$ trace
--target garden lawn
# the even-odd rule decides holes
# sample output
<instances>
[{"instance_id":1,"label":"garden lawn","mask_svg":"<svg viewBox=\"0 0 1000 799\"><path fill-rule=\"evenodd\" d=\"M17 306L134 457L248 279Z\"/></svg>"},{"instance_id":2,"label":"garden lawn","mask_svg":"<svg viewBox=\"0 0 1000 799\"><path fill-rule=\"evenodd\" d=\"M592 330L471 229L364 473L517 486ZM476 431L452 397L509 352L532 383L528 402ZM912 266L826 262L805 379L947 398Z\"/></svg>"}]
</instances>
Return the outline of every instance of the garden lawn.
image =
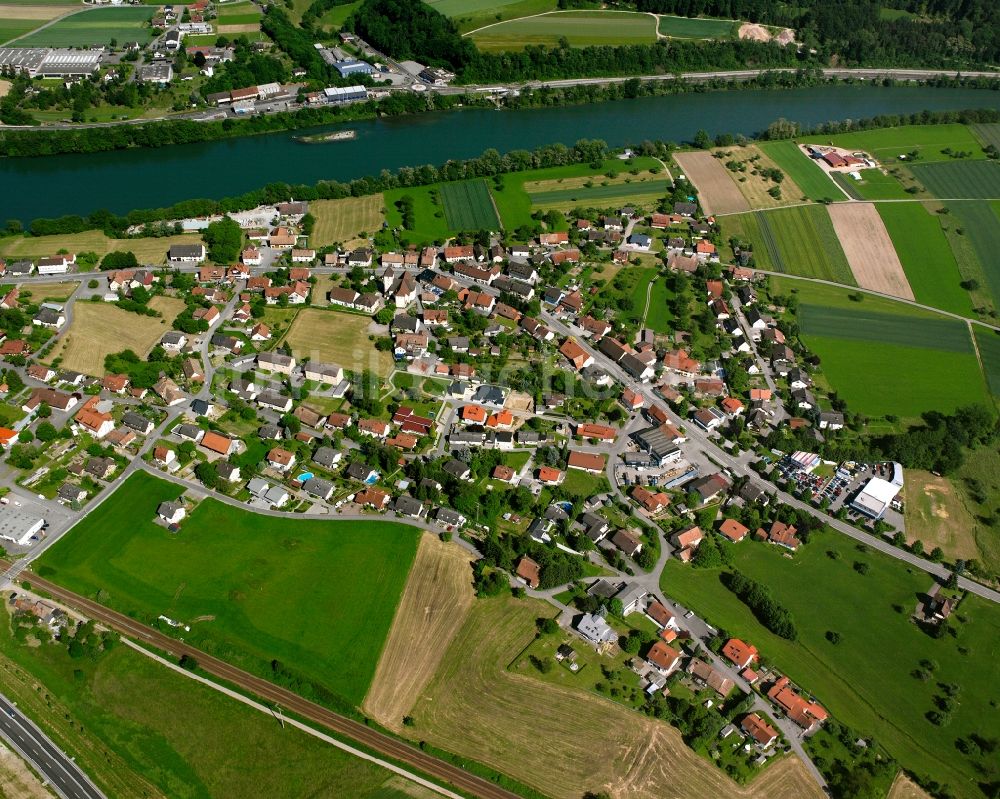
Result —
<instances>
[{"instance_id":1,"label":"garden lawn","mask_svg":"<svg viewBox=\"0 0 1000 799\"><path fill-rule=\"evenodd\" d=\"M822 206L800 206L756 213L762 238L777 271L807 277L822 279L853 286L856 282L834 229L827 209Z\"/></svg>"},{"instance_id":2,"label":"garden lawn","mask_svg":"<svg viewBox=\"0 0 1000 799\"><path fill-rule=\"evenodd\" d=\"M85 47L93 45L110 45L112 40L123 41L135 40L144 43L153 39L153 31L147 24L156 11L152 7L128 7L96 8L72 15L18 41L18 47Z\"/></svg>"},{"instance_id":3,"label":"garden lawn","mask_svg":"<svg viewBox=\"0 0 1000 799\"><path fill-rule=\"evenodd\" d=\"M602 490L607 490L607 482L603 474L596 475L577 469L567 469L563 483L562 488L573 496L580 499L587 499Z\"/></svg>"},{"instance_id":4,"label":"garden lawn","mask_svg":"<svg viewBox=\"0 0 1000 799\"><path fill-rule=\"evenodd\" d=\"M658 333L665 334L670 331L670 324L673 318L667 304L673 299L674 294L668 287L665 279L659 278L653 283L646 312L645 326Z\"/></svg>"},{"instance_id":5,"label":"garden lawn","mask_svg":"<svg viewBox=\"0 0 1000 799\"><path fill-rule=\"evenodd\" d=\"M4 693L16 702L68 753L108 796L125 799L163 795L183 799L229 796L328 796L375 797L391 779L389 772L293 728L282 729L271 717L245 706L122 645L96 658L71 659L62 643L33 646L13 640L5 614L0 625L0 660L5 674Z\"/></svg>"},{"instance_id":6,"label":"garden lawn","mask_svg":"<svg viewBox=\"0 0 1000 799\"><path fill-rule=\"evenodd\" d=\"M951 157L942 150L947 149L969 153L971 159L986 159L981 146L967 126L955 123L942 125L914 125L858 131L844 134L805 136L800 139L803 143L830 144L851 150L863 150L883 163L895 160L900 155L905 155L916 149L919 154L919 162L952 161Z\"/></svg>"},{"instance_id":7,"label":"garden lawn","mask_svg":"<svg viewBox=\"0 0 1000 799\"><path fill-rule=\"evenodd\" d=\"M943 232L940 216L930 211L922 203L881 203L876 206L890 236L909 283L918 302L966 316L973 316L972 304L968 292L960 286L962 280L955 257Z\"/></svg>"},{"instance_id":8,"label":"garden lawn","mask_svg":"<svg viewBox=\"0 0 1000 799\"><path fill-rule=\"evenodd\" d=\"M659 15L658 30L660 34L671 38L690 39L730 39L735 37L738 24L735 20L703 18L693 18L663 15Z\"/></svg>"},{"instance_id":9,"label":"garden lawn","mask_svg":"<svg viewBox=\"0 0 1000 799\"><path fill-rule=\"evenodd\" d=\"M769 633L719 580L719 570L696 570L671 558L662 576L663 592L695 610L715 626L756 645L767 659L814 695L836 718L864 735L873 735L905 768L948 784L957 796L982 797L975 782L997 780L999 768L987 755L970 758L957 751L952 742L973 732L995 740L1000 734L1000 716L982 710L1000 699L994 664L1000 652L1000 607L974 597L967 597L951 620L957 635L934 640L908 620L920 594L930 588L931 578L888 557L860 550L852 540L831 531L818 534L792 558L784 557L783 550L749 540L732 548L736 568L767 586L774 598L790 611L798 631L798 642L790 642ZM933 708L941 681L959 685L959 700L946 728L934 727L924 716ZM936 664L934 675L925 681L914 677L924 659ZM825 639L828 631L838 632L841 641L836 646ZM857 562L869 566L865 576L854 569Z\"/></svg>"},{"instance_id":10,"label":"garden lawn","mask_svg":"<svg viewBox=\"0 0 1000 799\"><path fill-rule=\"evenodd\" d=\"M183 488L140 472L129 478L116 492L46 553L36 567L38 572L75 591L150 623L161 613L191 626L184 639L245 669L272 679L271 663L275 658L301 682L293 686L300 694L334 705L359 705L368 688L417 548L418 531L411 527L382 521L346 522L270 517L239 510L212 499L203 500L175 534L153 523L159 502L179 496Z\"/></svg>"},{"instance_id":11,"label":"garden lawn","mask_svg":"<svg viewBox=\"0 0 1000 799\"><path fill-rule=\"evenodd\" d=\"M799 149L796 143L792 141L761 142L758 147L781 169L788 175L806 197L815 201L827 199L840 199L842 194L832 182L828 175Z\"/></svg>"},{"instance_id":12,"label":"garden lawn","mask_svg":"<svg viewBox=\"0 0 1000 799\"><path fill-rule=\"evenodd\" d=\"M605 45L611 46L655 43L657 38L655 17L647 14L622 11L556 11L525 19L515 19L484 27L469 35L480 50L490 51L520 50L530 45L555 46L564 38L571 46L578 47Z\"/></svg>"},{"instance_id":13,"label":"garden lawn","mask_svg":"<svg viewBox=\"0 0 1000 799\"><path fill-rule=\"evenodd\" d=\"M993 161L977 161L963 160L944 163L912 164L909 168L915 176L927 189L931 194L944 199L1000 199L1000 165Z\"/></svg>"}]
</instances>

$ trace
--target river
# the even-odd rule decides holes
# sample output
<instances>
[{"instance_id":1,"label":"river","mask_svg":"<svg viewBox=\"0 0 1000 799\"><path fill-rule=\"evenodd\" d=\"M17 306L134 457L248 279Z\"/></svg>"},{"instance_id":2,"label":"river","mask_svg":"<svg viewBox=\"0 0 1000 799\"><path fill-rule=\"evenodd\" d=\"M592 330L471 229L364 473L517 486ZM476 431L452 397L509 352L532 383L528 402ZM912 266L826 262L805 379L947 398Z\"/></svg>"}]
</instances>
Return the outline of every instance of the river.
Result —
<instances>
[{"instance_id":1,"label":"river","mask_svg":"<svg viewBox=\"0 0 1000 799\"><path fill-rule=\"evenodd\" d=\"M600 104L511 111L472 109L357 122L338 126L357 130L355 139L325 144L300 144L287 132L163 148L0 160L0 221L87 213L101 207L120 214L135 208L162 207L183 199L237 195L270 182L313 183L321 179L346 180L408 165L434 164L474 156L491 147L503 152L557 142L572 143L581 138L601 138L615 147L655 139L674 141L690 140L699 129L752 135L781 116L810 126L826 121L933 110L958 110L970 108L1000 108L1000 92L970 89L857 85L778 90L758 90L694 93L609 102Z\"/></svg>"}]
</instances>

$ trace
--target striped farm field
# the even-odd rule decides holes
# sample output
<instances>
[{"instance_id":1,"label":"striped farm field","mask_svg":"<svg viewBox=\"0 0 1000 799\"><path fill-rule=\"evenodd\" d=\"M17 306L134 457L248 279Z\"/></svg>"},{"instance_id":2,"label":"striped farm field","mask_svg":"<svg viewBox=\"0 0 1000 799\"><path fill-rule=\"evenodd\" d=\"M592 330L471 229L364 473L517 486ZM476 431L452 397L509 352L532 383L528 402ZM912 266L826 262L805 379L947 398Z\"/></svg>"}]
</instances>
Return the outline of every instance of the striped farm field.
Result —
<instances>
[{"instance_id":1,"label":"striped farm field","mask_svg":"<svg viewBox=\"0 0 1000 799\"><path fill-rule=\"evenodd\" d=\"M967 316L973 313L972 304L968 292L961 287L962 278L954 255L943 232L940 215L933 213L922 203L879 203L877 209L888 232L915 298L920 303Z\"/></svg>"},{"instance_id":2,"label":"striped farm field","mask_svg":"<svg viewBox=\"0 0 1000 799\"><path fill-rule=\"evenodd\" d=\"M977 326L975 333L976 342L986 378L991 391L996 397L1000 398L1000 333Z\"/></svg>"},{"instance_id":3,"label":"striped farm field","mask_svg":"<svg viewBox=\"0 0 1000 799\"><path fill-rule=\"evenodd\" d=\"M970 128L977 139L981 142L984 147L991 145L1000 149L1000 123L982 123L980 124L971 124Z\"/></svg>"},{"instance_id":4,"label":"striped farm field","mask_svg":"<svg viewBox=\"0 0 1000 799\"><path fill-rule=\"evenodd\" d=\"M754 213L742 213L719 218L723 239L727 241L735 240L751 247L753 251L754 268L772 272L780 271L772 259L771 250L766 246L758 219L758 215Z\"/></svg>"},{"instance_id":5,"label":"striped farm field","mask_svg":"<svg viewBox=\"0 0 1000 799\"><path fill-rule=\"evenodd\" d=\"M923 318L877 311L847 309L804 303L799 306L799 320L803 334L864 341L877 341L882 343L959 353L972 353L967 326L958 320L942 318Z\"/></svg>"},{"instance_id":6,"label":"striped farm field","mask_svg":"<svg viewBox=\"0 0 1000 799\"><path fill-rule=\"evenodd\" d=\"M781 169L791 178L805 197L815 201L827 199L841 199L841 193L824 171L805 155L794 141L776 141L761 143L757 146Z\"/></svg>"},{"instance_id":7,"label":"striped farm field","mask_svg":"<svg viewBox=\"0 0 1000 799\"><path fill-rule=\"evenodd\" d=\"M94 45L110 45L112 40L123 41L134 40L144 43L153 39L153 31L147 24L155 12L155 7L119 7L90 9L70 16L17 41L19 47L86 47Z\"/></svg>"},{"instance_id":8,"label":"striped farm field","mask_svg":"<svg viewBox=\"0 0 1000 799\"><path fill-rule=\"evenodd\" d=\"M454 231L488 230L499 230L500 224L495 207L485 180L480 179L471 181L449 182L441 184L440 192L448 225Z\"/></svg>"},{"instance_id":9,"label":"striped farm field","mask_svg":"<svg viewBox=\"0 0 1000 799\"><path fill-rule=\"evenodd\" d=\"M972 245L976 263L970 265L982 279L982 288L990 293L995 307L1000 308L1000 260L997 256L1000 251L1000 203L972 202L962 202L948 204L955 221L961 224L962 235L960 238Z\"/></svg>"},{"instance_id":10,"label":"striped farm field","mask_svg":"<svg viewBox=\"0 0 1000 799\"><path fill-rule=\"evenodd\" d=\"M756 213L763 245L768 251L776 271L807 277L822 279L853 286L856 282L825 206L799 206Z\"/></svg>"},{"instance_id":11,"label":"striped farm field","mask_svg":"<svg viewBox=\"0 0 1000 799\"><path fill-rule=\"evenodd\" d=\"M920 164L912 164L909 168L917 179L935 196L945 199L1000 199L1000 164L993 161L973 161L961 160L948 162Z\"/></svg>"}]
</instances>

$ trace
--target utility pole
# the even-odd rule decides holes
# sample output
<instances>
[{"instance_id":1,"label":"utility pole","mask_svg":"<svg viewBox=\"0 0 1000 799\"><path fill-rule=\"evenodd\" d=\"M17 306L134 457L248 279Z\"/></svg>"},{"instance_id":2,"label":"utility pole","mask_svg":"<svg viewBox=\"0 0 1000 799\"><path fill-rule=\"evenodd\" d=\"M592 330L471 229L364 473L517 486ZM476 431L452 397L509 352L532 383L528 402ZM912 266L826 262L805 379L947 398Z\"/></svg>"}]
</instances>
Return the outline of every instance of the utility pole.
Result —
<instances>
[{"instance_id":1,"label":"utility pole","mask_svg":"<svg viewBox=\"0 0 1000 799\"><path fill-rule=\"evenodd\" d=\"M274 709L269 707L273 717L279 722L280 726L284 729L284 721L280 706L275 705Z\"/></svg>"}]
</instances>

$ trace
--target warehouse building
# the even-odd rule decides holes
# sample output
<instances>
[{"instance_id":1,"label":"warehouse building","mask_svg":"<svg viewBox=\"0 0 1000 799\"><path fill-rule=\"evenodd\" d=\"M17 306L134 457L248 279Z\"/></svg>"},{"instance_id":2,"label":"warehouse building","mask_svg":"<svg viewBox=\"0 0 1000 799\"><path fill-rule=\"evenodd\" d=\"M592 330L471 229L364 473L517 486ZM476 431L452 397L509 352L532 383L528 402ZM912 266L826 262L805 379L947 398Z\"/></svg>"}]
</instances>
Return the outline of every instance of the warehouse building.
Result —
<instances>
[{"instance_id":1,"label":"warehouse building","mask_svg":"<svg viewBox=\"0 0 1000 799\"><path fill-rule=\"evenodd\" d=\"M44 527L45 523L44 519L33 515L21 510L7 506L0 509L0 539L24 546Z\"/></svg>"}]
</instances>

